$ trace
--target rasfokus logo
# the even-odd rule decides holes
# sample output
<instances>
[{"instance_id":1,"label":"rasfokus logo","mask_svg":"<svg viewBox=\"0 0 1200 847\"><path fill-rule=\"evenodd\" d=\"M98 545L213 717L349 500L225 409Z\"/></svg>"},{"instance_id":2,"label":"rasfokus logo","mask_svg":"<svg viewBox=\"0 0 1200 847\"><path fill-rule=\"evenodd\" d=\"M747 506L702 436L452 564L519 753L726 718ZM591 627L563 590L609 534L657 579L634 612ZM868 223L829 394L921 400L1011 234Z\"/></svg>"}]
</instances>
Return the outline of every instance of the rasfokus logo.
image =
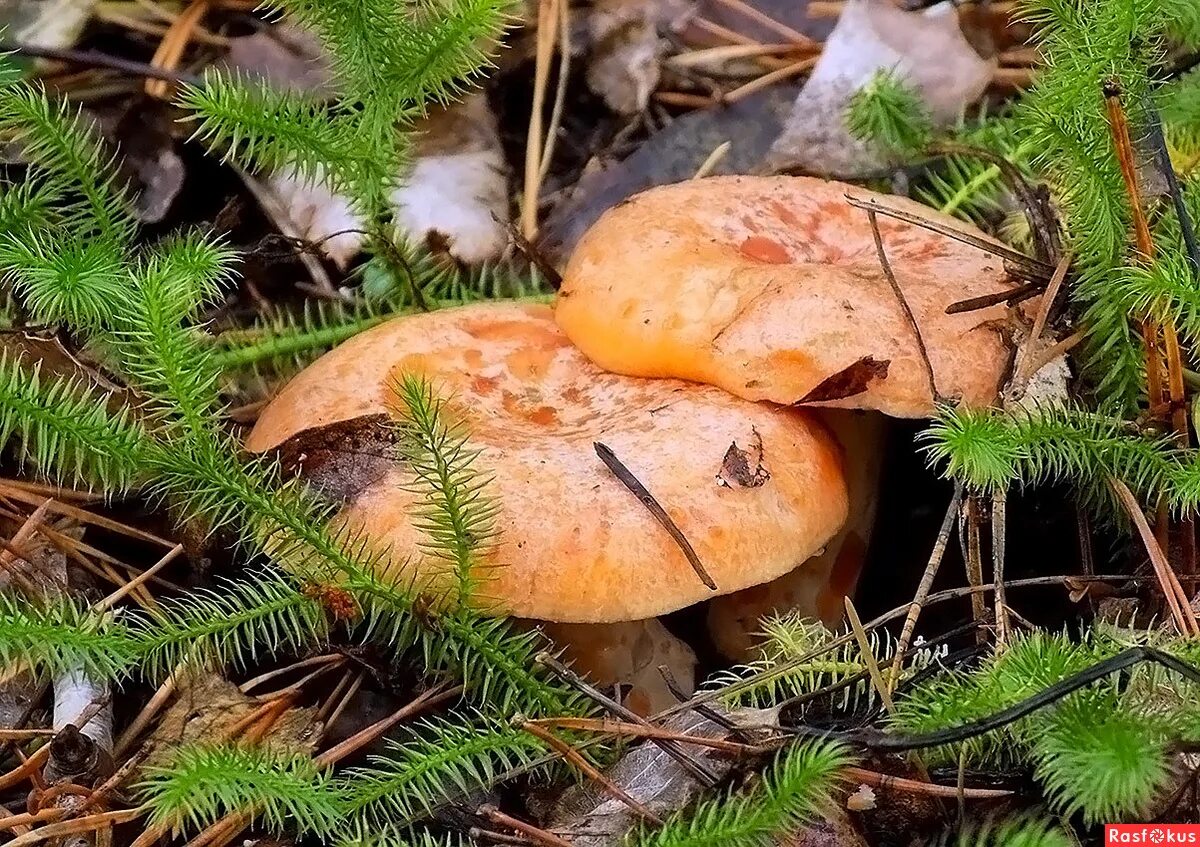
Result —
<instances>
[{"instance_id":1,"label":"rasfokus logo","mask_svg":"<svg viewBox=\"0 0 1200 847\"><path fill-rule=\"evenodd\" d=\"M1104 845L1166 845L1187 844L1200 845L1200 825L1192 824L1105 824Z\"/></svg>"}]
</instances>

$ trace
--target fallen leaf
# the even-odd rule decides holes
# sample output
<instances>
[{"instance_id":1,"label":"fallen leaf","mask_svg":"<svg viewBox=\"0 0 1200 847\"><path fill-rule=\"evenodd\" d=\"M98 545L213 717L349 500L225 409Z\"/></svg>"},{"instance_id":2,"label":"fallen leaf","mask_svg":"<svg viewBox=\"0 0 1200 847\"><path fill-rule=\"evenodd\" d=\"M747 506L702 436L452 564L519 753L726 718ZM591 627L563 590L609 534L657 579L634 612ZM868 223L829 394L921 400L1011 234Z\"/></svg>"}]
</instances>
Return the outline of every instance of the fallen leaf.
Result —
<instances>
[{"instance_id":1,"label":"fallen leaf","mask_svg":"<svg viewBox=\"0 0 1200 847\"><path fill-rule=\"evenodd\" d=\"M734 484L744 488L752 488L762 486L770 477L770 472L763 466L763 452L761 439L756 432L750 451L740 449L736 442L731 443L723 459L721 470L717 476L718 484L731 488Z\"/></svg>"},{"instance_id":2,"label":"fallen leaf","mask_svg":"<svg viewBox=\"0 0 1200 847\"><path fill-rule=\"evenodd\" d=\"M302 431L290 437L274 450L285 475L303 474L307 484L323 496L338 502L349 501L381 479L396 462L394 424L386 414L372 414Z\"/></svg>"},{"instance_id":3,"label":"fallen leaf","mask_svg":"<svg viewBox=\"0 0 1200 847\"><path fill-rule=\"evenodd\" d=\"M665 816L685 807L705 790L691 772L653 743L635 744L623 758L605 772L607 777L655 814ZM589 781L565 791L549 814L548 830L567 836L574 847L620 847L629 831L641 820L624 802L614 798ZM668 729L693 735L729 739L732 732L696 712L684 712L665 721L662 725ZM717 710L744 728L778 725L778 708L768 710L742 709L728 712L714 705ZM732 770L733 758L710 749L689 745L688 751L720 779Z\"/></svg>"},{"instance_id":4,"label":"fallen leaf","mask_svg":"<svg viewBox=\"0 0 1200 847\"><path fill-rule=\"evenodd\" d=\"M859 359L844 369L826 378L799 400L796 404L807 404L844 399L866 392L871 383L887 379L890 363L888 359L877 360L868 355Z\"/></svg>"},{"instance_id":5,"label":"fallen leaf","mask_svg":"<svg viewBox=\"0 0 1200 847\"><path fill-rule=\"evenodd\" d=\"M796 100L784 131L772 147L767 163L772 170L799 169L813 174L842 178L854 178L880 170L889 164L880 152L854 138L845 126L844 113L850 98L883 68L918 90L937 122L945 124L956 119L964 106L977 99L989 85L997 61L982 59L961 32L955 7L946 1L917 12L906 12L887 0L847 0L837 24L826 42L820 58Z\"/></svg>"},{"instance_id":6,"label":"fallen leaf","mask_svg":"<svg viewBox=\"0 0 1200 847\"><path fill-rule=\"evenodd\" d=\"M227 738L236 725L262 705L260 699L242 694L235 684L215 674L210 673L184 678L173 703L166 709L141 748L147 752L141 767L128 777L128 782L136 782L138 773L148 767L166 766L175 750L192 742L218 742ZM321 735L315 708L292 708L283 712L263 737L261 744L286 752L312 754Z\"/></svg>"},{"instance_id":7,"label":"fallen leaf","mask_svg":"<svg viewBox=\"0 0 1200 847\"><path fill-rule=\"evenodd\" d=\"M480 91L449 107L434 111L414 128L418 134L412 167L392 196L397 222L411 238L435 245L443 245L452 257L467 264L479 264L499 257L507 244L509 209L507 169L495 119L484 94Z\"/></svg>"},{"instance_id":8,"label":"fallen leaf","mask_svg":"<svg viewBox=\"0 0 1200 847\"><path fill-rule=\"evenodd\" d=\"M91 16L98 0L0 0L0 25L5 31L6 37L13 42L48 48L68 48L74 45Z\"/></svg>"}]
</instances>

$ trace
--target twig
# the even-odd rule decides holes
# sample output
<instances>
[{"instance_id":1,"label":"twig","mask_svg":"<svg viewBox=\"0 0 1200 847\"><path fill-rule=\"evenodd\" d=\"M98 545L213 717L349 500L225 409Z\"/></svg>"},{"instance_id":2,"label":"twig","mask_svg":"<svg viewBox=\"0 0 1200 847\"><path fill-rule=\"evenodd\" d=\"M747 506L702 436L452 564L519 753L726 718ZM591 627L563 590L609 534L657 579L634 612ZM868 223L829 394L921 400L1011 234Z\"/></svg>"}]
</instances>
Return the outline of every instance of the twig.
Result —
<instances>
[{"instance_id":1,"label":"twig","mask_svg":"<svg viewBox=\"0 0 1200 847\"><path fill-rule=\"evenodd\" d=\"M861 655L873 685L887 713L891 714L894 710L894 703L891 696L891 692L884 680L858 613L851 600L848 596L843 599L848 621L854 637L858 644Z\"/></svg>"},{"instance_id":2,"label":"twig","mask_svg":"<svg viewBox=\"0 0 1200 847\"><path fill-rule=\"evenodd\" d=\"M761 46L756 40L703 17L696 17L691 20L691 24L704 31L735 44Z\"/></svg>"},{"instance_id":3,"label":"twig","mask_svg":"<svg viewBox=\"0 0 1200 847\"><path fill-rule=\"evenodd\" d=\"M906 298L896 278L886 254L875 211L871 209L867 213L872 232L877 255L887 280L901 308L916 342L927 377L931 400L935 405L942 398L936 386L934 371L927 348L920 329Z\"/></svg>"},{"instance_id":4,"label":"twig","mask_svg":"<svg viewBox=\"0 0 1200 847\"><path fill-rule=\"evenodd\" d=\"M324 700L316 713L316 719L327 725L326 717L339 701L352 679L360 685L365 675L364 671L348 667L343 674L339 682Z\"/></svg>"},{"instance_id":5,"label":"twig","mask_svg":"<svg viewBox=\"0 0 1200 847\"><path fill-rule=\"evenodd\" d=\"M711 63L725 62L731 60L751 58L767 55L792 54L797 50L797 45L793 43L785 44L752 44L746 45L738 44L699 49L671 56L664 61L665 66L678 69L687 69Z\"/></svg>"},{"instance_id":6,"label":"twig","mask_svg":"<svg viewBox=\"0 0 1200 847\"><path fill-rule=\"evenodd\" d=\"M301 229L275 191L245 170L229 162L229 166L240 179L265 214L284 238L304 244L308 243L301 235ZM335 300L342 300L334 286L320 259L308 249L292 250L288 256L293 256L301 263L313 284L326 299Z\"/></svg>"},{"instance_id":7,"label":"twig","mask_svg":"<svg viewBox=\"0 0 1200 847\"><path fill-rule=\"evenodd\" d=\"M967 532L963 532L960 523L960 537L966 540L966 554L964 562L968 583L974 587L983 584L980 522L976 495L968 495L960 520L965 519ZM986 618L986 609L984 598L979 594L973 594L971 598L972 618L978 624ZM985 634L982 628L976 632L977 642L982 643L985 638Z\"/></svg>"},{"instance_id":8,"label":"twig","mask_svg":"<svg viewBox=\"0 0 1200 847\"><path fill-rule=\"evenodd\" d=\"M1011 394L1015 395L1022 391L1035 371L1027 371L1026 366L1038 346L1048 321L1051 310L1061 288L1074 257L1073 251L1067 251L1061 257L1047 286L1028 339L1015 365Z\"/></svg>"},{"instance_id":9,"label":"twig","mask_svg":"<svg viewBox=\"0 0 1200 847\"><path fill-rule=\"evenodd\" d=\"M817 62L817 57L808 57L777 69L744 84L725 94L720 98L722 103L728 104L735 103L782 80L792 77L811 69Z\"/></svg>"},{"instance_id":10,"label":"twig","mask_svg":"<svg viewBox=\"0 0 1200 847\"><path fill-rule=\"evenodd\" d=\"M882 789L888 789L906 793L942 798L958 798L959 788L951 786L945 786L934 783L918 781L892 775L880 773L858 767L851 766L842 770L842 775L851 781L863 783ZM1004 798L1013 795L1012 791L997 789L980 789L963 787L960 795L966 799L985 800Z\"/></svg>"},{"instance_id":11,"label":"twig","mask_svg":"<svg viewBox=\"0 0 1200 847\"><path fill-rule=\"evenodd\" d=\"M156 563L120 588L101 600L93 607L93 611L104 611L108 609L149 580L159 571L180 555L184 549L182 544L178 544L162 557Z\"/></svg>"},{"instance_id":12,"label":"twig","mask_svg":"<svg viewBox=\"0 0 1200 847\"><path fill-rule=\"evenodd\" d=\"M728 153L733 143L727 140L719 144L706 158L690 179L696 180L706 178L715 169Z\"/></svg>"},{"instance_id":13,"label":"twig","mask_svg":"<svg viewBox=\"0 0 1200 847\"><path fill-rule=\"evenodd\" d=\"M717 590L718 586L706 570L689 541L672 519L645 487L621 461L610 448L600 442L594 442L593 446L597 455L620 482L639 499L651 514L666 530L679 546L688 562L704 584L712 590Z\"/></svg>"},{"instance_id":14,"label":"twig","mask_svg":"<svg viewBox=\"0 0 1200 847\"><path fill-rule=\"evenodd\" d=\"M1139 182L1138 165L1132 143L1126 114L1123 107L1120 83L1111 79L1104 86L1104 96L1116 154L1122 173L1132 217L1137 248L1146 261L1154 257L1154 247L1149 223L1144 209ZM1159 335L1163 328L1158 321L1148 317L1141 321L1146 351L1146 369L1151 409L1163 403L1168 397L1172 403L1182 403L1184 397L1175 395L1174 374L1169 373L1170 394L1163 394L1161 353L1158 348ZM1186 413L1181 409L1183 426L1186 430ZM1178 414L1176 420L1176 432L1180 431ZM1172 357L1168 350L1167 357L1169 363ZM1182 373L1178 381L1182 387Z\"/></svg>"},{"instance_id":15,"label":"twig","mask_svg":"<svg viewBox=\"0 0 1200 847\"><path fill-rule=\"evenodd\" d=\"M888 206L873 199L861 199L846 193L845 198L850 205L861 209L871 211L921 227L967 244L1004 259L1020 269L1032 279L1049 279L1054 267L997 242L994 242L958 228L893 207Z\"/></svg>"},{"instance_id":16,"label":"twig","mask_svg":"<svg viewBox=\"0 0 1200 847\"><path fill-rule=\"evenodd\" d=\"M1040 369L1050 362L1065 354L1083 341L1086 336L1086 330L1080 329L1041 352L1037 357L1032 360L1028 367L1028 374L1032 375L1037 373Z\"/></svg>"},{"instance_id":17,"label":"twig","mask_svg":"<svg viewBox=\"0 0 1200 847\"><path fill-rule=\"evenodd\" d=\"M648 809L602 773L579 752L544 728L527 720L522 716L518 715L513 718L513 723L546 743L568 761L597 783L605 791L625 804L643 818L649 822L661 825L662 821Z\"/></svg>"},{"instance_id":18,"label":"twig","mask_svg":"<svg viewBox=\"0 0 1200 847\"><path fill-rule=\"evenodd\" d=\"M499 844L516 845L516 847L527 847L534 842L527 837L502 833L480 827L471 827L468 831L468 836L474 841L485 839Z\"/></svg>"},{"instance_id":19,"label":"twig","mask_svg":"<svg viewBox=\"0 0 1200 847\"><path fill-rule=\"evenodd\" d=\"M114 744L114 756L119 758L126 752L129 747L153 720L176 691L178 676L185 671L186 666L181 663L171 673L158 688L147 703L124 731Z\"/></svg>"},{"instance_id":20,"label":"twig","mask_svg":"<svg viewBox=\"0 0 1200 847\"><path fill-rule=\"evenodd\" d=\"M944 313L948 315L965 313L991 307L1003 303L1010 307L1036 296L1046 288L1040 281L1026 283L1007 290L965 299L952 303L945 308Z\"/></svg>"},{"instance_id":21,"label":"twig","mask_svg":"<svg viewBox=\"0 0 1200 847\"><path fill-rule=\"evenodd\" d=\"M527 836L532 841L550 847L572 847L571 843L556 835L501 812L497 807L491 804L484 804L477 809L477 814L493 823L508 827Z\"/></svg>"},{"instance_id":22,"label":"twig","mask_svg":"<svg viewBox=\"0 0 1200 847\"><path fill-rule=\"evenodd\" d=\"M127 74L174 83L201 84L202 80L194 75L182 74L175 71L117 57L90 50L84 51L55 48L23 43L0 42L0 52L9 53L60 62L68 64L107 69Z\"/></svg>"},{"instance_id":23,"label":"twig","mask_svg":"<svg viewBox=\"0 0 1200 847\"><path fill-rule=\"evenodd\" d=\"M604 694L562 663L546 652L540 652L535 658L536 662L542 665L612 713L636 725L653 729L650 723L620 703ZM719 782L717 775L676 743L659 738L652 740L656 745L703 783L711 787Z\"/></svg>"},{"instance_id":24,"label":"twig","mask_svg":"<svg viewBox=\"0 0 1200 847\"><path fill-rule=\"evenodd\" d=\"M524 180L521 213L521 229L524 236L531 240L536 237L538 225L537 217L540 188L541 158L544 135L543 124L543 111L549 76L549 68L556 35L554 23L559 18L558 5L564 0L539 0L537 11L537 30L533 95L529 124L527 129Z\"/></svg>"},{"instance_id":25,"label":"twig","mask_svg":"<svg viewBox=\"0 0 1200 847\"><path fill-rule=\"evenodd\" d=\"M919 615L943 560L953 526L961 505L963 494L963 487L961 483L956 483L952 497L944 517L928 561L905 617L889 676L889 691L894 690L900 678L903 660L908 649Z\"/></svg>"},{"instance_id":26,"label":"twig","mask_svg":"<svg viewBox=\"0 0 1200 847\"><path fill-rule=\"evenodd\" d=\"M559 42L559 65L555 96L541 154L538 178L539 189L548 174L552 161L562 117L570 74L571 51L570 30L570 2L558 2Z\"/></svg>"},{"instance_id":27,"label":"twig","mask_svg":"<svg viewBox=\"0 0 1200 847\"><path fill-rule=\"evenodd\" d=\"M1154 534L1138 502L1126 484L1119 479L1111 478L1108 483L1128 513L1144 544L1177 628L1182 635L1193 636L1200 635L1200 626L1190 603Z\"/></svg>"},{"instance_id":28,"label":"twig","mask_svg":"<svg viewBox=\"0 0 1200 847\"><path fill-rule=\"evenodd\" d=\"M239 691L243 694L247 694L258 686L275 678L300 669L327 664L344 660L344 656L339 653L331 653L304 659L281 668L266 672L239 685Z\"/></svg>"},{"instance_id":29,"label":"twig","mask_svg":"<svg viewBox=\"0 0 1200 847\"><path fill-rule=\"evenodd\" d=\"M931 152L943 155L970 157L984 160L999 169L1012 191L1018 196L1032 230L1037 259L1045 263L1057 263L1060 251L1057 223L1048 200L1035 189L1016 165L1005 157L984 148L960 143L943 141L931 145Z\"/></svg>"},{"instance_id":30,"label":"twig","mask_svg":"<svg viewBox=\"0 0 1200 847\"><path fill-rule=\"evenodd\" d=\"M810 37L778 21L742 0L715 0L730 10L736 12L800 46L818 50L821 46Z\"/></svg>"},{"instance_id":31,"label":"twig","mask_svg":"<svg viewBox=\"0 0 1200 847\"><path fill-rule=\"evenodd\" d=\"M62 836L93 831L135 819L146 812L145 806L136 808L99 813L56 823L52 823L21 836L6 843L5 847L22 847Z\"/></svg>"},{"instance_id":32,"label":"twig","mask_svg":"<svg viewBox=\"0 0 1200 847\"><path fill-rule=\"evenodd\" d=\"M332 765L344 758L376 740L391 728L401 721L436 705L452 699L462 693L462 685L446 688L432 688L384 718L369 725L348 738L317 756L315 762L322 767Z\"/></svg>"},{"instance_id":33,"label":"twig","mask_svg":"<svg viewBox=\"0 0 1200 847\"><path fill-rule=\"evenodd\" d=\"M565 717L532 720L529 722L550 728L568 729L598 732L620 737L646 738L655 741L678 741L738 755L752 754L764 751L763 747L722 739L677 732L650 724L641 724L615 720L608 718L578 718Z\"/></svg>"},{"instance_id":34,"label":"twig","mask_svg":"<svg viewBox=\"0 0 1200 847\"><path fill-rule=\"evenodd\" d=\"M153 534L85 510L53 500L48 509L51 513L68 516L81 523L93 525L136 539L156 544L166 549L172 549L176 543ZM13 500L35 506L39 506L46 501L45 497L6 485L3 480L0 480L0 493Z\"/></svg>"},{"instance_id":35,"label":"twig","mask_svg":"<svg viewBox=\"0 0 1200 847\"><path fill-rule=\"evenodd\" d=\"M1008 639L1008 615L1004 579L1006 527L1006 490L998 489L992 493L992 525L991 540L993 559L993 577L996 588L994 595L994 614L997 628L996 639L999 648L1005 647Z\"/></svg>"},{"instance_id":36,"label":"twig","mask_svg":"<svg viewBox=\"0 0 1200 847\"><path fill-rule=\"evenodd\" d=\"M190 40L192 32L199 24L208 11L210 4L209 0L192 0L191 4L173 21L152 57L151 65L173 71L177 66ZM145 82L146 95L165 100L170 95L171 87L165 80L156 79Z\"/></svg>"}]
</instances>

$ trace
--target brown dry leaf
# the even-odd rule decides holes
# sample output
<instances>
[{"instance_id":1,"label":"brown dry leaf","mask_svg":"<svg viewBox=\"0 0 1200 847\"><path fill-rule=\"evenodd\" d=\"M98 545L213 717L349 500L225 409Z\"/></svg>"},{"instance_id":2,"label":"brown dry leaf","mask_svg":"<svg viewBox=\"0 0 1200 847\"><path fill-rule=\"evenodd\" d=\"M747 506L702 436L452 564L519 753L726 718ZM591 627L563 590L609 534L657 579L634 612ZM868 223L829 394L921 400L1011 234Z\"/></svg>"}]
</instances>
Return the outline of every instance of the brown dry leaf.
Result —
<instances>
[{"instance_id":1,"label":"brown dry leaf","mask_svg":"<svg viewBox=\"0 0 1200 847\"><path fill-rule=\"evenodd\" d=\"M340 502L349 501L371 486L383 479L398 457L395 447L395 427L388 414L371 414L304 430L284 442L274 451L285 474L302 474L310 486L322 496Z\"/></svg>"},{"instance_id":2,"label":"brown dry leaf","mask_svg":"<svg viewBox=\"0 0 1200 847\"><path fill-rule=\"evenodd\" d=\"M224 60L216 65L247 78L260 80L279 90L299 92L315 98L329 97L335 94L331 67L318 39L308 31L285 23L262 29L250 35L231 39L229 48Z\"/></svg>"},{"instance_id":3,"label":"brown dry leaf","mask_svg":"<svg viewBox=\"0 0 1200 847\"><path fill-rule=\"evenodd\" d=\"M608 778L656 815L664 817L690 804L705 789L687 769L655 744L642 743L635 746L605 773ZM574 847L620 847L631 829L641 821L638 815L623 802L614 798L589 781L565 792L548 815L550 831L565 835ZM663 726L668 729L688 734L730 740L731 733L711 720L692 712L685 712L666 721ZM734 761L729 755L689 744L687 751L720 779L731 771ZM768 710L742 709L724 713L740 727L778 726L778 708Z\"/></svg>"},{"instance_id":4,"label":"brown dry leaf","mask_svg":"<svg viewBox=\"0 0 1200 847\"><path fill-rule=\"evenodd\" d=\"M141 768L167 765L173 751L186 744L199 741L215 743L228 737L229 733L241 720L261 706L263 701L243 694L233 683L215 674L209 673L193 677L182 683L174 702L163 714L142 748L149 752ZM320 734L314 708L295 708L284 711L264 736L261 743L288 752L310 754L315 750Z\"/></svg>"},{"instance_id":5,"label":"brown dry leaf","mask_svg":"<svg viewBox=\"0 0 1200 847\"><path fill-rule=\"evenodd\" d=\"M0 26L4 29L6 38L14 42L45 48L68 48L74 45L97 4L97 0L0 0Z\"/></svg>"},{"instance_id":6,"label":"brown dry leaf","mask_svg":"<svg viewBox=\"0 0 1200 847\"><path fill-rule=\"evenodd\" d=\"M826 42L823 53L795 103L784 131L773 147L766 163L774 170L797 169L824 176L851 178L878 171L889 163L877 152L854 138L844 124L844 113L850 98L880 70L889 70L920 92L936 120L944 124L955 120L964 106L979 98L990 82L997 62L981 58L961 32L955 8L947 1L918 12L906 12L887 0L847 0L839 21Z\"/></svg>"},{"instance_id":7,"label":"brown dry leaf","mask_svg":"<svg viewBox=\"0 0 1200 847\"><path fill-rule=\"evenodd\" d=\"M591 46L586 72L588 87L603 99L608 107L619 114L636 114L644 109L658 84L666 45L659 35L659 28L676 29L694 10L694 4L685 0L597 0L588 12L587 25Z\"/></svg>"}]
</instances>

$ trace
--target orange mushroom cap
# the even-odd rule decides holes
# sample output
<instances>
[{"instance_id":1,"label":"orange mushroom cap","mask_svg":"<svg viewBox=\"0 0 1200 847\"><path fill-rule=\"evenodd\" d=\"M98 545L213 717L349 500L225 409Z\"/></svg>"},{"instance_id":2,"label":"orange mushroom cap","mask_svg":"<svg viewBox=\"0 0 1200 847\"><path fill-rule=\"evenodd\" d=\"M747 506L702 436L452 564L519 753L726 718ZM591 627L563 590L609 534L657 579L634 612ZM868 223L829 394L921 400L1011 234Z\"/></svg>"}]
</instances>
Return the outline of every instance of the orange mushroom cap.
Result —
<instances>
[{"instance_id":1,"label":"orange mushroom cap","mask_svg":"<svg viewBox=\"0 0 1200 847\"><path fill-rule=\"evenodd\" d=\"M606 444L667 511L723 594L772 579L813 555L838 531L847 516L847 497L838 444L811 413L745 402L718 390L674 380L638 380L601 371L568 342L546 306L491 303L398 318L351 339L306 369L265 409L246 444L252 452L277 450L285 466L299 468L318 488L346 502L339 519L391 551L393 561L413 560L420 569L426 536L414 524L414 476L395 456L386 438L395 376L402 373L425 374L467 427L474 468L487 480L485 491L498 506L496 541L478 552L484 593L505 613L563 622L609 622L654 617L712 596L676 542L598 457L593 442Z\"/></svg>"},{"instance_id":2,"label":"orange mushroom cap","mask_svg":"<svg viewBox=\"0 0 1200 847\"><path fill-rule=\"evenodd\" d=\"M881 265L866 212L848 205L845 194L871 199L965 230L970 226L904 198L884 197L847 184L802 177L715 177L651 189L608 211L584 236L567 264L555 316L568 337L599 367L628 375L681 378L716 385L746 399L879 410L897 417L925 417L935 408L918 342ZM951 302L1014 288L999 257L939 234L880 214L878 224L887 257L927 347L939 394L978 406L993 402L1011 361L1013 347L1003 324L1008 311L1001 305L954 315L944 314Z\"/></svg>"}]
</instances>

